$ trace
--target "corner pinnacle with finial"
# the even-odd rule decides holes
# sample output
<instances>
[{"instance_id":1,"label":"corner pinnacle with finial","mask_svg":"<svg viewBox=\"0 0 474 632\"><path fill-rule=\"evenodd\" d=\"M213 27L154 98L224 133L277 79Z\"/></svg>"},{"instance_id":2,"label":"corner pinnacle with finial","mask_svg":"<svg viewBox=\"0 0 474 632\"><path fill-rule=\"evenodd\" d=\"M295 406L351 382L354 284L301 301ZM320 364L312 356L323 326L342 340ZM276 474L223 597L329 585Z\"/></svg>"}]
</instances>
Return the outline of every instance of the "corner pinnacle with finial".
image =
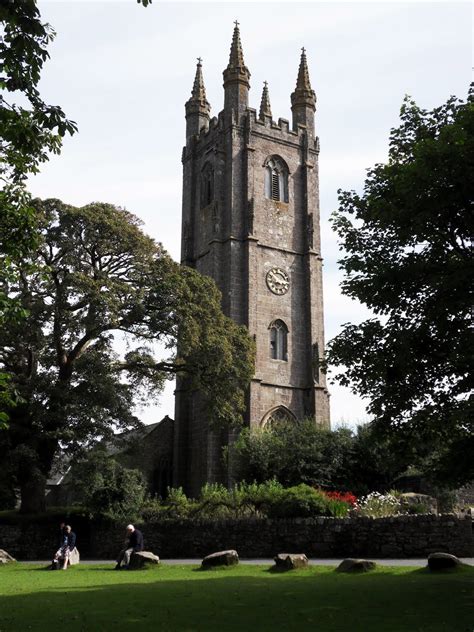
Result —
<instances>
[{"instance_id":1,"label":"corner pinnacle with finial","mask_svg":"<svg viewBox=\"0 0 474 632\"><path fill-rule=\"evenodd\" d=\"M306 51L304 47L302 47L302 51L298 73L296 88L297 90L301 90L312 91L310 80L308 67L307 62Z\"/></svg>"},{"instance_id":2,"label":"corner pinnacle with finial","mask_svg":"<svg viewBox=\"0 0 474 632\"><path fill-rule=\"evenodd\" d=\"M207 100L202 71L202 58L198 57L197 62L196 72L190 98L185 105L187 115L195 113L196 114L203 114L209 117L210 105Z\"/></svg>"},{"instance_id":3,"label":"corner pinnacle with finial","mask_svg":"<svg viewBox=\"0 0 474 632\"><path fill-rule=\"evenodd\" d=\"M267 81L264 81L264 85L262 93L260 108L259 113L259 119L264 121L265 116L272 117L272 114Z\"/></svg>"},{"instance_id":4,"label":"corner pinnacle with finial","mask_svg":"<svg viewBox=\"0 0 474 632\"><path fill-rule=\"evenodd\" d=\"M245 66L241 41L240 37L239 22L236 20L234 23L234 28L228 67L228 69L244 68Z\"/></svg>"},{"instance_id":5,"label":"corner pinnacle with finial","mask_svg":"<svg viewBox=\"0 0 474 632\"><path fill-rule=\"evenodd\" d=\"M304 46L302 49L295 91L292 93L291 97L292 105L297 105L297 104L310 106L315 110L316 99L316 95L311 86L306 53Z\"/></svg>"},{"instance_id":6,"label":"corner pinnacle with finial","mask_svg":"<svg viewBox=\"0 0 474 632\"><path fill-rule=\"evenodd\" d=\"M200 101L206 101L206 94L203 77L202 70L202 57L197 58L198 63L197 64L195 77L193 86L192 91L192 99Z\"/></svg>"}]
</instances>

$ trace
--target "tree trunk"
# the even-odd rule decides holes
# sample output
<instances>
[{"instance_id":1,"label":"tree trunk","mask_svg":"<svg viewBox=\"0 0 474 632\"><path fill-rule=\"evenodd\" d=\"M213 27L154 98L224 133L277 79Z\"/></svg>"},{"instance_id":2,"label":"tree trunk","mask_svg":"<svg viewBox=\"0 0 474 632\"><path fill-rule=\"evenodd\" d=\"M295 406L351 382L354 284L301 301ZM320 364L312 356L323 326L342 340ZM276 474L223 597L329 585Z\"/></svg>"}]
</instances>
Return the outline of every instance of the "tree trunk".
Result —
<instances>
[{"instance_id":1,"label":"tree trunk","mask_svg":"<svg viewBox=\"0 0 474 632\"><path fill-rule=\"evenodd\" d=\"M20 487L21 498L20 513L31 514L39 513L45 511L45 504L46 478L39 470L35 469L26 479Z\"/></svg>"},{"instance_id":2,"label":"tree trunk","mask_svg":"<svg viewBox=\"0 0 474 632\"><path fill-rule=\"evenodd\" d=\"M18 477L21 498L20 513L36 513L45 511L46 505L45 501L46 483L51 471L53 461L57 448L57 439L51 440L45 439L36 442L35 447L25 454Z\"/></svg>"}]
</instances>

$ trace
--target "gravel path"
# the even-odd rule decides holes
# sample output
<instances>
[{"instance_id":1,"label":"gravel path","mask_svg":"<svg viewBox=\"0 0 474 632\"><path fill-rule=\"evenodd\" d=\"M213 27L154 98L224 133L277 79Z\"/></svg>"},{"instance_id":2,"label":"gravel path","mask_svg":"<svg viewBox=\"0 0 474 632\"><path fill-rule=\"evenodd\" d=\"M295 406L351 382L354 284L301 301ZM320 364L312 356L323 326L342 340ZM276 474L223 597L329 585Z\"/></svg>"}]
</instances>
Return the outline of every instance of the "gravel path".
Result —
<instances>
[{"instance_id":1,"label":"gravel path","mask_svg":"<svg viewBox=\"0 0 474 632\"><path fill-rule=\"evenodd\" d=\"M408 559L386 559L368 558L383 566L410 566L421 567L426 566L427 562L426 558ZM318 565L337 566L341 562L343 558L330 558L326 559L310 558L310 563L314 565ZM179 565L181 564L200 565L201 558L197 559L161 559L161 563L168 564ZM274 560L269 558L257 559L250 559L240 558L241 564L266 565L272 565ZM115 560L92 560L82 559L80 563L87 564L115 564ZM474 558L459 558L463 563L474 566ZM47 560L38 560L36 561L28 561L23 563L38 564L47 564L51 562Z\"/></svg>"}]
</instances>

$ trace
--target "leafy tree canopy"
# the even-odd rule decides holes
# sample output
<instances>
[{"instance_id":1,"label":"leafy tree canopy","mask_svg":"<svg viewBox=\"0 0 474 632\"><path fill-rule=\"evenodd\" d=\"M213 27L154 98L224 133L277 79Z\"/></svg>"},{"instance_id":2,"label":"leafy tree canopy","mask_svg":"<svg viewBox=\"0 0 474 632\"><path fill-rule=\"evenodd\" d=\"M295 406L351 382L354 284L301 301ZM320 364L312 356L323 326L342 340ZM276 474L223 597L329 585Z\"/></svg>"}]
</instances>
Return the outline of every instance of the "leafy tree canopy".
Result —
<instances>
[{"instance_id":1,"label":"leafy tree canopy","mask_svg":"<svg viewBox=\"0 0 474 632\"><path fill-rule=\"evenodd\" d=\"M346 324L340 334L329 344L329 363L341 367L337 379L371 401L367 408L382 428L404 434L408 441L435 441L442 446L450 446L460 454L467 450L473 455L472 374L473 341L471 323L473 263L472 259L474 151L474 93L471 87L466 103L452 96L444 105L429 111L421 109L408 97L401 108L401 126L391 131L388 164L376 164L368 173L363 194L339 191L340 208L332 218L344 254L339 263L345 275L342 284L343 293L363 303L373 310L375 317L360 324ZM474 457L456 474L456 483L474 478Z\"/></svg>"},{"instance_id":2,"label":"leafy tree canopy","mask_svg":"<svg viewBox=\"0 0 474 632\"><path fill-rule=\"evenodd\" d=\"M40 163L48 160L49 153L59 153L65 133L73 134L77 129L75 122L67 120L60 107L47 105L40 96L38 86L43 66L49 55L46 49L56 34L50 25L42 23L35 0L4 0L0 5L0 23L2 27L2 37L0 41L0 142L0 293L0 328L7 320L23 318L24 314L18 302L4 294L4 284L12 280L14 269L10 261L34 248L36 242L35 219L30 196L25 187L25 181L28 175L38 172ZM4 406L16 400L8 374L0 372L0 400ZM0 429L6 425L7 419L5 412L0 412Z\"/></svg>"},{"instance_id":3,"label":"leafy tree canopy","mask_svg":"<svg viewBox=\"0 0 474 632\"><path fill-rule=\"evenodd\" d=\"M72 134L77 130L76 123L67 120L60 106L47 105L40 96L38 85L44 64L49 57L47 47L56 35L51 26L42 22L35 0L5 0L0 7L0 22L3 28L3 36L0 42L0 87L4 94L0 98L0 178L3 186L0 195L0 250L3 264L14 256L31 247L34 237L34 215L29 196L24 186L27 176L38 172L40 163L45 162L50 153L60 153L63 136L67 133Z\"/></svg>"},{"instance_id":4,"label":"leafy tree canopy","mask_svg":"<svg viewBox=\"0 0 474 632\"><path fill-rule=\"evenodd\" d=\"M161 392L166 379L179 375L187 377L182 386L203 392L210 423L221 425L239 423L244 406L244 392L253 372L253 344L246 331L224 316L220 308L220 294L212 280L174 262L162 248L140 230L138 219L130 213L108 204L93 203L82 208L69 206L57 200L33 201L38 219L39 243L34 259L26 257L15 263L17 280L9 285L8 295L17 298L28 314L25 322L12 321L0 333L0 368L10 373L23 402L10 411L9 448L15 455L24 511L42 497L41 488L59 449L72 452L93 441L111 435L114 429L130 429L139 423L133 411L135 405L154 398ZM157 340L169 350L167 359L158 357L155 347ZM127 345L126 353L120 355L114 349L117 336ZM179 334L179 350L175 352Z\"/></svg>"},{"instance_id":5,"label":"leafy tree canopy","mask_svg":"<svg viewBox=\"0 0 474 632\"><path fill-rule=\"evenodd\" d=\"M341 429L332 432L318 427L313 420L304 420L296 423L279 423L270 428L245 429L241 433L230 454L230 458L235 459L240 478L247 481L263 482L274 478L284 485L289 486L304 483L332 488L345 483L344 469L352 442L351 430Z\"/></svg>"}]
</instances>

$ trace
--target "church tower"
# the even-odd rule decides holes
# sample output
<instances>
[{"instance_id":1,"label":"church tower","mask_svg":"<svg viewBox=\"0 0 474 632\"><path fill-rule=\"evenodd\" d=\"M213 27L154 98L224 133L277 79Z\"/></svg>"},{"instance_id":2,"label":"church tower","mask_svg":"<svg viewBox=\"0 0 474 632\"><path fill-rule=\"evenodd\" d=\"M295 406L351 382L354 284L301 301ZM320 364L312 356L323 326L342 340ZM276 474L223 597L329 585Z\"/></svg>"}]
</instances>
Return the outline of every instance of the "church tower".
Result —
<instances>
[{"instance_id":1,"label":"church tower","mask_svg":"<svg viewBox=\"0 0 474 632\"><path fill-rule=\"evenodd\" d=\"M250 72L245 64L238 23L233 33L229 62L224 72L224 108L217 117L210 119L210 106L206 98L201 60L198 61L191 97L186 104L186 145L183 150L182 263L212 277L221 291L223 312L237 322L245 325L255 340L257 351L255 373L249 389L245 422L252 427L309 417L322 427L330 428L329 397L324 374L320 371L319 360L324 355L324 338L318 166L319 144L314 125L316 96L311 86L305 49L302 50L295 91L291 95L292 125L285 119L273 120L268 85L264 83L259 112L249 107ZM193 496L206 481L229 482L222 459L222 447L227 439L208 430L206 420L199 417L199 404L177 385L176 396L173 485L181 485Z\"/></svg>"}]
</instances>

